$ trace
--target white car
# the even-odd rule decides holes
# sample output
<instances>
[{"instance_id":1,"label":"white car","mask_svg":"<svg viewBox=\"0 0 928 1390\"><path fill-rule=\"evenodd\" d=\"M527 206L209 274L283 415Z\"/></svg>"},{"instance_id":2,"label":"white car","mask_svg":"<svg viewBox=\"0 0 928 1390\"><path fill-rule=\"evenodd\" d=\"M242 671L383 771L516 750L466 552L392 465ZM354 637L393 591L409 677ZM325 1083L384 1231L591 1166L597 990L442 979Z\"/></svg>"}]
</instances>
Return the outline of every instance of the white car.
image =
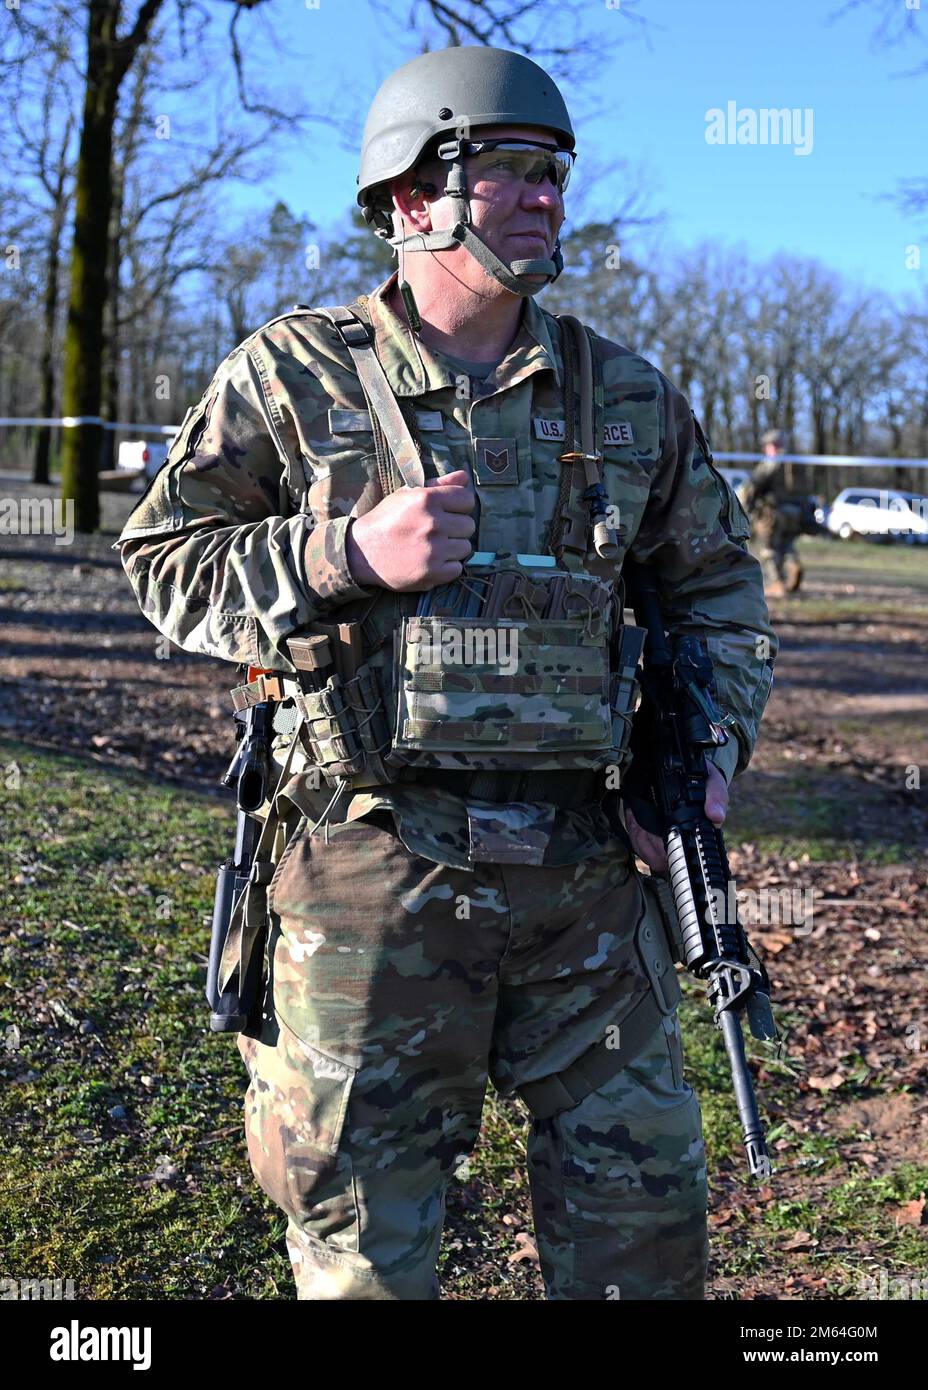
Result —
<instances>
[{"instance_id":1,"label":"white car","mask_svg":"<svg viewBox=\"0 0 928 1390\"><path fill-rule=\"evenodd\" d=\"M874 537L899 538L909 543L928 542L928 498L900 490L866 487L851 487L843 490L827 510L825 523L828 531L842 539L849 539L856 535Z\"/></svg>"},{"instance_id":2,"label":"white car","mask_svg":"<svg viewBox=\"0 0 928 1390\"><path fill-rule=\"evenodd\" d=\"M166 440L151 441L123 441L119 446L117 462L117 469L134 472L137 476L144 475L145 481L150 481L160 469L166 460L169 445Z\"/></svg>"}]
</instances>

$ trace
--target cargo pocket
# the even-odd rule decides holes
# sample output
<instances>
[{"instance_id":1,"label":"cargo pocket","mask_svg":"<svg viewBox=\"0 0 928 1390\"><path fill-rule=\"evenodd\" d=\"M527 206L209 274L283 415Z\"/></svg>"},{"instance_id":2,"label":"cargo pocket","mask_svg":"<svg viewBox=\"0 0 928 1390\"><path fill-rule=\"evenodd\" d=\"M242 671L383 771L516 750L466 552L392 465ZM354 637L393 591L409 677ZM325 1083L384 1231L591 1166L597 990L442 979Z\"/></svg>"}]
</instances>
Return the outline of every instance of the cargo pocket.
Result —
<instances>
[{"instance_id":1,"label":"cargo pocket","mask_svg":"<svg viewBox=\"0 0 928 1390\"><path fill-rule=\"evenodd\" d=\"M682 1092L686 1086L684 1072L684 1064L681 1029L676 1012L662 1018L662 1027L666 1038L668 1051L671 1063L673 1078L675 1087Z\"/></svg>"},{"instance_id":2,"label":"cargo pocket","mask_svg":"<svg viewBox=\"0 0 928 1390\"><path fill-rule=\"evenodd\" d=\"M636 944L643 968L651 984L655 999L662 1014L670 1014L676 1007L683 995L673 961L673 946L668 936L669 924L665 921L656 888L650 884L648 876L638 875L644 904L636 934Z\"/></svg>"},{"instance_id":3,"label":"cargo pocket","mask_svg":"<svg viewBox=\"0 0 928 1390\"><path fill-rule=\"evenodd\" d=\"M305 835L310 825L309 818L304 814L287 842L280 858L275 865L273 875L268 885L266 899L268 915L275 913L275 894L281 878L287 865L298 845Z\"/></svg>"},{"instance_id":4,"label":"cargo pocket","mask_svg":"<svg viewBox=\"0 0 928 1390\"><path fill-rule=\"evenodd\" d=\"M360 1223L352 1157L346 1131L351 1093L357 1069L320 1051L298 1037L278 1014L288 1064L295 1075L287 1101L290 1108L286 1178L293 1212L305 1234L352 1252L358 1252Z\"/></svg>"},{"instance_id":5,"label":"cargo pocket","mask_svg":"<svg viewBox=\"0 0 928 1390\"><path fill-rule=\"evenodd\" d=\"M661 1030L663 1035L657 1052L670 1063L674 1090L684 1092L685 1085L681 1034L676 1009L682 997L682 993L677 972L674 967L671 942L668 938L668 925L662 913L662 906L653 885L649 884L647 876L641 876L640 880L645 907L636 933L636 945L644 971L650 982L653 995L661 1014Z\"/></svg>"},{"instance_id":6,"label":"cargo pocket","mask_svg":"<svg viewBox=\"0 0 928 1390\"><path fill-rule=\"evenodd\" d=\"M277 1011L279 1033L274 1048L258 1043L246 1057L252 1080L247 1099L247 1139L252 1168L259 1183L276 1204L291 1217L308 1236L347 1251L358 1251L359 1213L347 1125L351 1092L358 1069L328 1055L299 1037Z\"/></svg>"}]
</instances>

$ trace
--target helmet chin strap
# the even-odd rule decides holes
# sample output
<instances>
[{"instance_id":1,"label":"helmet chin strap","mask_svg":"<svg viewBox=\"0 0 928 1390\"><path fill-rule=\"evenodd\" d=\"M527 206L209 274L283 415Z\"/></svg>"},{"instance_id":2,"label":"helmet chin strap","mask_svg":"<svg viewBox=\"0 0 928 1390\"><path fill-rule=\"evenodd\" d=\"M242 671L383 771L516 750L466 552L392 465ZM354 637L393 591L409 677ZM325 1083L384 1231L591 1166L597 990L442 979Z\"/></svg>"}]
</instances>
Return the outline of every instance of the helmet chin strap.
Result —
<instances>
[{"instance_id":1,"label":"helmet chin strap","mask_svg":"<svg viewBox=\"0 0 928 1390\"><path fill-rule=\"evenodd\" d=\"M402 216L398 210L393 211L394 236L389 238L390 244L405 251L446 250L461 246L481 265L488 277L494 278L511 292L524 297L534 295L548 283L553 283L562 272L564 263L558 239L552 258L524 259L514 260L507 266L472 229L463 164L456 160L451 164L444 193L452 199L456 224L449 230L436 230L408 235L403 235ZM545 276L544 283L528 283L527 276Z\"/></svg>"}]
</instances>

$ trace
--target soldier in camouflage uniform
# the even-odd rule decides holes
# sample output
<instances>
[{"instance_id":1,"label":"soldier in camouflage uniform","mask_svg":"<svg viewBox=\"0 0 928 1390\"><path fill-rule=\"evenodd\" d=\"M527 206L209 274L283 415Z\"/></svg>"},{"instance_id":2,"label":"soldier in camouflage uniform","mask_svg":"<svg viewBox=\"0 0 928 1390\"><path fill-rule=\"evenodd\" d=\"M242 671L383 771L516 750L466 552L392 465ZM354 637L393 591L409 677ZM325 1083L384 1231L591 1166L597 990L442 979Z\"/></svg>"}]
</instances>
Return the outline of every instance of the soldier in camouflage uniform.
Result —
<instances>
[{"instance_id":1,"label":"soldier in camouflage uniform","mask_svg":"<svg viewBox=\"0 0 928 1390\"><path fill-rule=\"evenodd\" d=\"M630 1034L659 991L660 965L641 947L653 920L632 850L660 869L663 847L621 811L601 772L576 770L566 756L539 773L411 768L397 779L357 778L333 800L299 749L277 800L285 830L267 893L268 979L263 1026L238 1042L250 1075L245 1112L249 1151L256 1178L288 1217L287 1243L300 1299L434 1299L447 1181L477 1139L488 1078L503 1096L520 1095L533 1115L526 1156L545 1293L549 1299L702 1299L707 1258L707 1183L699 1104L685 1077L675 994L668 992L647 1032L595 1081L583 1081L583 1063L611 1031ZM370 411L343 337L326 318L300 308L265 325L233 350L181 427L167 461L117 542L140 605L154 624L184 649L292 674L289 638L321 621L361 621L368 664L388 680L395 627L425 592L456 579L473 550L542 553L562 521L566 329L531 298L560 271L559 231L573 135L560 93L533 62L507 51L464 46L415 58L383 84L367 121L359 200L381 236L391 234L413 297L401 297L396 274L354 305L418 444L426 485L401 487L380 453ZM614 556L586 555L585 567L615 591L626 552L656 567L673 631L707 638L720 703L735 715L737 737L710 754L707 813L721 824L730 780L751 758L777 654L745 514L717 469L685 397L648 362L612 340L592 337L602 381L603 479L617 532ZM491 135L518 147L482 152L458 140L461 113L471 114L468 138ZM456 142L436 161L436 136Z\"/></svg>"},{"instance_id":2,"label":"soldier in camouflage uniform","mask_svg":"<svg viewBox=\"0 0 928 1390\"><path fill-rule=\"evenodd\" d=\"M765 433L762 440L764 455L741 490L741 499L752 521L752 535L759 544L759 557L763 569L766 593L772 597L782 597L799 589L802 576L802 567L795 543L801 529L801 501L791 491L787 484L782 456L786 443L785 432L775 429Z\"/></svg>"}]
</instances>

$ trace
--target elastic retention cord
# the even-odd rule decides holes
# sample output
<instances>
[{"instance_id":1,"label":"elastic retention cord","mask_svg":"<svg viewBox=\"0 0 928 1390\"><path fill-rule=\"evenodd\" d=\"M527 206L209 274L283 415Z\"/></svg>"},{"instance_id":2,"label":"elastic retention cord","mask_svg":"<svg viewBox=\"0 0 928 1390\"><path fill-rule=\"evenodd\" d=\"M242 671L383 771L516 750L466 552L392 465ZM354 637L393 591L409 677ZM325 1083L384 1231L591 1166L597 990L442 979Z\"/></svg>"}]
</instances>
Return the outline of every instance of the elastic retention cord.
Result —
<instances>
[{"instance_id":1,"label":"elastic retention cord","mask_svg":"<svg viewBox=\"0 0 928 1390\"><path fill-rule=\"evenodd\" d=\"M564 598L565 616L573 616L571 612L571 600L578 600L585 608L583 619L582 635L591 639L595 639L602 635L605 625L605 616L596 606L589 595L583 592L581 588L574 588L572 582L568 580ZM600 622L597 628L595 621L598 618Z\"/></svg>"},{"instance_id":2,"label":"elastic retention cord","mask_svg":"<svg viewBox=\"0 0 928 1390\"><path fill-rule=\"evenodd\" d=\"M319 827L325 823L324 839L326 844L328 844L328 818L331 811L337 800L348 787L349 783L345 780L341 779L338 784L335 792L326 806L318 820L313 824L309 831L310 838L317 831Z\"/></svg>"},{"instance_id":3,"label":"elastic retention cord","mask_svg":"<svg viewBox=\"0 0 928 1390\"><path fill-rule=\"evenodd\" d=\"M534 606L531 600L524 591L518 594L518 598L522 601L523 611L531 620L537 623L541 623L541 616Z\"/></svg>"},{"instance_id":4,"label":"elastic retention cord","mask_svg":"<svg viewBox=\"0 0 928 1390\"><path fill-rule=\"evenodd\" d=\"M379 697L372 709L368 712L364 718L359 717L359 711L366 707L362 705L357 707L354 703L349 701L349 706L355 714L355 720L358 730L369 724L380 709L384 707L382 697ZM389 744L388 741L377 746L374 751L380 755Z\"/></svg>"},{"instance_id":5,"label":"elastic retention cord","mask_svg":"<svg viewBox=\"0 0 928 1390\"><path fill-rule=\"evenodd\" d=\"M479 603L482 603L484 599L487 585L485 580L477 581L483 586L479 589L477 588L462 575L456 582L466 592Z\"/></svg>"}]
</instances>

